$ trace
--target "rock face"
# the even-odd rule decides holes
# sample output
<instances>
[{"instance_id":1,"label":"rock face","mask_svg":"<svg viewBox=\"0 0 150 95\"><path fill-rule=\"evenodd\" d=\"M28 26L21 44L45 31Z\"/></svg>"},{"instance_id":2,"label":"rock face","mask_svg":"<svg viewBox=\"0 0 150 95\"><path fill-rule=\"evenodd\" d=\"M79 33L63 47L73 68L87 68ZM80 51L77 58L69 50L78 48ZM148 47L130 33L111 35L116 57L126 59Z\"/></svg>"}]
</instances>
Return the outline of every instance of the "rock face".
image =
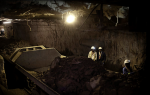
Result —
<instances>
[{"instance_id":1,"label":"rock face","mask_svg":"<svg viewBox=\"0 0 150 95\"><path fill-rule=\"evenodd\" d=\"M66 56L73 56L71 55L78 56L87 56L91 46L95 46L97 49L100 45L103 49L106 54L106 63L108 64L105 64L107 68L117 71L121 71L122 70L122 66L125 59L130 59L131 61L131 66L134 70L134 64L141 65L143 64L146 58L146 32L130 32L127 30L101 30L103 31L97 30L97 25L99 24L97 16L91 16L82 27L83 28L79 29L78 28L84 21L83 19L79 19L76 23L68 25L69 24L65 24L65 27L61 20L56 20L55 22L51 20L47 20L47 21L44 20L32 21L32 23L29 22L32 31L30 31L28 25L27 27L26 22L21 22L13 25L14 31L14 36L16 39L20 39L29 41L32 45L43 45L47 47L53 47L57 49L60 53ZM107 26L116 26L112 22L105 17L104 16L104 21ZM118 26L119 28L119 22L118 24L117 28Z\"/></svg>"},{"instance_id":2,"label":"rock face","mask_svg":"<svg viewBox=\"0 0 150 95\"><path fill-rule=\"evenodd\" d=\"M69 56L71 57L61 59L57 58L53 61L53 67L47 72L42 73L42 74L37 76L39 80L40 79L53 89L63 95L135 95L145 95L145 92L148 91L146 88L148 85L147 79L148 80L147 76L143 70L140 70L131 75L121 75L120 73L116 73L112 71L107 71L99 64L86 57L81 57ZM23 41L9 41L5 39L5 42L4 39L3 39L0 45L1 49L1 52L5 54L10 55L13 51L15 47L21 47L30 46L29 44ZM5 76L1 75L0 78L5 78ZM5 82L3 82L5 85L6 80L2 80ZM5 53L4 52L4 47L5 49ZM99 75L101 76L96 76ZM141 90L144 89L146 90Z\"/></svg>"}]
</instances>

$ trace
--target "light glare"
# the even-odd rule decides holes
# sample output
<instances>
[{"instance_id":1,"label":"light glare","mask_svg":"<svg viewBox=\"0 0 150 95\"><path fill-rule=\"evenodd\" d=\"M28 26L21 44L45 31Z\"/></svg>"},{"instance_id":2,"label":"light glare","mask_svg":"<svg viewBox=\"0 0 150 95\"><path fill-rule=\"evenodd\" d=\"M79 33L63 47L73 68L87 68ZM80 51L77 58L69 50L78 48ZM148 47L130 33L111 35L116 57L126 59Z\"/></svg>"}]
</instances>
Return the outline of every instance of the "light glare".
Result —
<instances>
[{"instance_id":1,"label":"light glare","mask_svg":"<svg viewBox=\"0 0 150 95\"><path fill-rule=\"evenodd\" d=\"M12 22L10 21L6 21L8 22L3 22L3 24L8 24Z\"/></svg>"},{"instance_id":2,"label":"light glare","mask_svg":"<svg viewBox=\"0 0 150 95\"><path fill-rule=\"evenodd\" d=\"M74 15L70 15L68 16L66 21L69 23L70 23L74 22L75 18L75 16Z\"/></svg>"}]
</instances>

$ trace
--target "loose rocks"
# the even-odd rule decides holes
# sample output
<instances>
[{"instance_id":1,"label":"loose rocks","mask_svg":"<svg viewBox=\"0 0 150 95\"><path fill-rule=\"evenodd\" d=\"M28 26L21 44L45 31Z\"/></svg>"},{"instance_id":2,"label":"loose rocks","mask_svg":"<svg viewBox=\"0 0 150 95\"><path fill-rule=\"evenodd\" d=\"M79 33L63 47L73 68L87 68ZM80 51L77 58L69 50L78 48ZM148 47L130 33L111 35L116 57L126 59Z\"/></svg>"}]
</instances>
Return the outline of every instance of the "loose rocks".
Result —
<instances>
[{"instance_id":1,"label":"loose rocks","mask_svg":"<svg viewBox=\"0 0 150 95\"><path fill-rule=\"evenodd\" d=\"M101 77L96 75L102 75L107 72L106 71L104 68L97 63L90 59L86 57L75 57L71 56L73 57L64 58L60 59L58 63L57 60L57 58L55 59L57 63L54 68L49 71L49 73L42 77L45 78L46 78L46 84L52 87L52 82L54 82L57 87L53 90L55 90L61 94L66 95L73 95L71 94L80 95L78 94L83 95L85 93L87 93L87 95L94 89L99 85L100 78Z\"/></svg>"}]
</instances>

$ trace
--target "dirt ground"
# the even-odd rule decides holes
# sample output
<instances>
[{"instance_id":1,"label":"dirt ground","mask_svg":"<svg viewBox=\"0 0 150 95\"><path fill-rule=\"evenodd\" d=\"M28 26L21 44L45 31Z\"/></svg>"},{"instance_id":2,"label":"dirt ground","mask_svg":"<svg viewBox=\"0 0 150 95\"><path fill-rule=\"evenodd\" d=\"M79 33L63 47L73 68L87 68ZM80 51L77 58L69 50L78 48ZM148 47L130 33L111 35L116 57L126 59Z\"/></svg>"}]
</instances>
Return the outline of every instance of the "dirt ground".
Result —
<instances>
[{"instance_id":1,"label":"dirt ground","mask_svg":"<svg viewBox=\"0 0 150 95\"><path fill-rule=\"evenodd\" d=\"M146 82L146 76L142 73L145 71L141 70L135 71L134 74L128 75L124 75L121 73L108 70L107 70L100 64L89 59L85 57L75 57L71 56L73 57L64 58L59 60L60 61L54 61L57 62L55 67L51 69L42 76L41 75L41 79L44 82L53 89L62 95L142 95L140 94L144 95L146 92L145 88ZM58 60L57 58L54 60ZM100 80L97 79L100 78Z\"/></svg>"}]
</instances>

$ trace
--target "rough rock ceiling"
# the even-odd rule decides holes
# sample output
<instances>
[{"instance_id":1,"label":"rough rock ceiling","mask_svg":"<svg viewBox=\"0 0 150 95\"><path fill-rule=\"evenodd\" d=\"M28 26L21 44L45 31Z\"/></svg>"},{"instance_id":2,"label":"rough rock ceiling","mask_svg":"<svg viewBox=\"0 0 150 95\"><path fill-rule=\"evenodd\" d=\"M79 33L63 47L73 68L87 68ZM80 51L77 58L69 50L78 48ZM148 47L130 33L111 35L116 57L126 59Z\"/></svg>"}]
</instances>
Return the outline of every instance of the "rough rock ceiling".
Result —
<instances>
[{"instance_id":1,"label":"rough rock ceiling","mask_svg":"<svg viewBox=\"0 0 150 95\"><path fill-rule=\"evenodd\" d=\"M117 11L119 11L120 12L119 17L121 18L125 18L126 15L129 8L127 5L129 4L129 1L127 0L126 1L124 0L86 0L12 0L6 0L4 1L0 1L0 20L4 20L5 18L14 19L42 19L46 18L50 19L57 18L62 18L62 14L67 14L70 12L75 14L78 16L89 15L91 11L97 4L101 4L102 2L103 1L103 4L106 4L103 6L104 12L103 10L104 16L105 16L109 19L111 19L111 16L117 16ZM99 5L93 14L96 14L96 10L100 10L100 5ZM122 5L124 5L127 7L122 7ZM112 5L107 5L109 4L114 4ZM118 5L119 6L114 6L114 5Z\"/></svg>"}]
</instances>

